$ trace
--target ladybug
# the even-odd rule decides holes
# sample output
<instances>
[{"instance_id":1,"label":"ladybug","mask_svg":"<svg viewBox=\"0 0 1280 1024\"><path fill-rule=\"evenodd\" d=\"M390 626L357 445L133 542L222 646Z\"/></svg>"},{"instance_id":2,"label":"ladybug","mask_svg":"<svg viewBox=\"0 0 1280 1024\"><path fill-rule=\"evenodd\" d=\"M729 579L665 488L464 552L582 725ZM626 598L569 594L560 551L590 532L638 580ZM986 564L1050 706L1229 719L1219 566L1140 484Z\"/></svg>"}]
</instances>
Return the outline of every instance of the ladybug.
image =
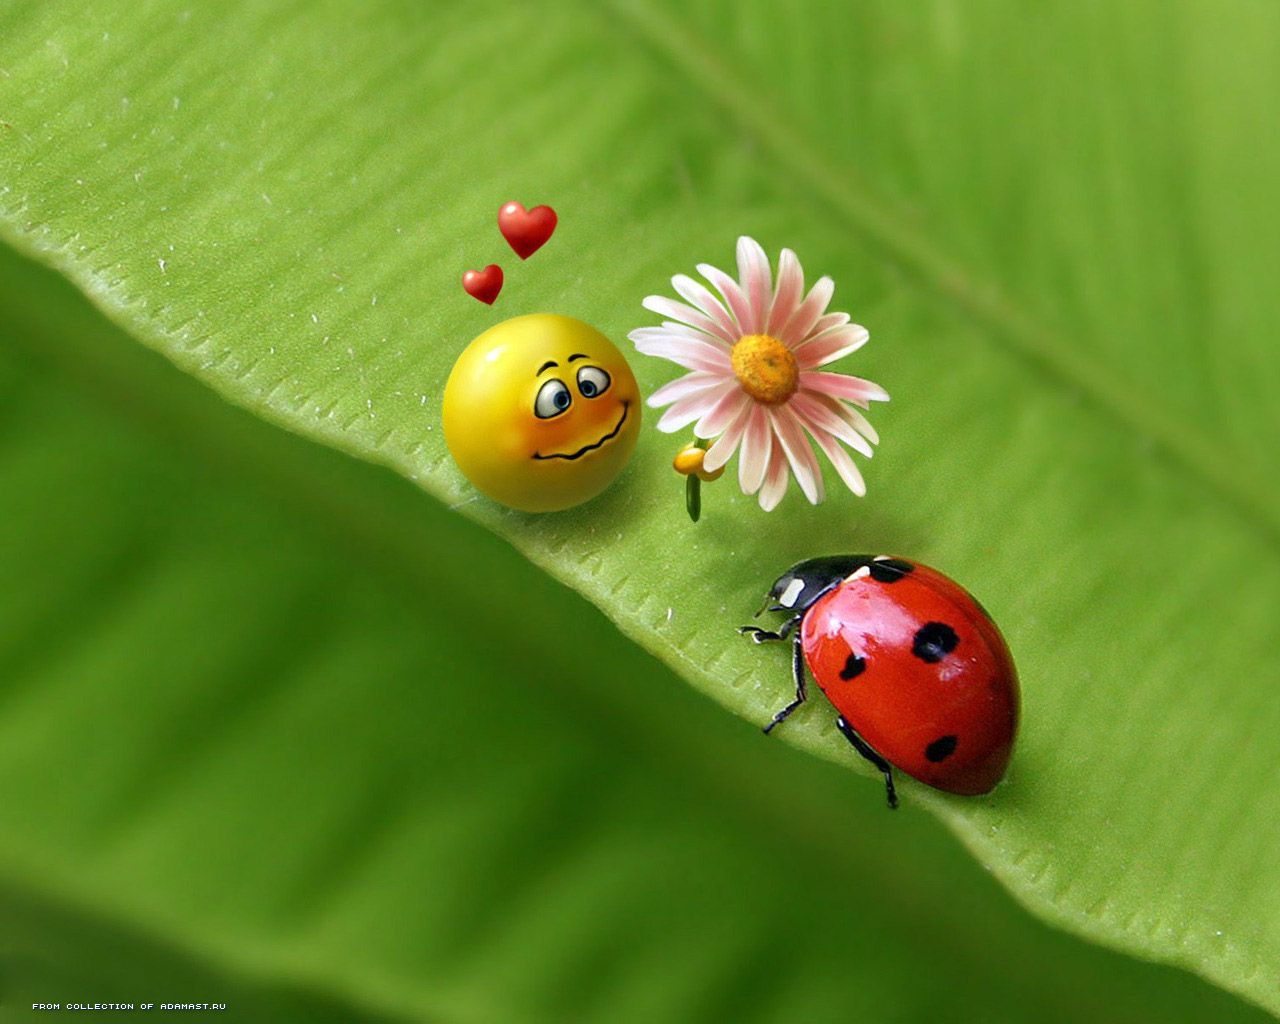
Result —
<instances>
[{"instance_id":1,"label":"ladybug","mask_svg":"<svg viewBox=\"0 0 1280 1024\"><path fill-rule=\"evenodd\" d=\"M746 625L738 629L757 643L792 639L795 697L763 728L766 735L806 700L805 663L839 714L835 725L856 751L883 774L890 809L897 806L893 767L938 790L965 795L987 794L1002 777L1012 751L1019 713L1019 688L1013 659L997 627L979 603L953 580L928 566L892 556L841 555L810 559L793 566L775 581L762 609L792 613L776 632Z\"/></svg>"}]
</instances>

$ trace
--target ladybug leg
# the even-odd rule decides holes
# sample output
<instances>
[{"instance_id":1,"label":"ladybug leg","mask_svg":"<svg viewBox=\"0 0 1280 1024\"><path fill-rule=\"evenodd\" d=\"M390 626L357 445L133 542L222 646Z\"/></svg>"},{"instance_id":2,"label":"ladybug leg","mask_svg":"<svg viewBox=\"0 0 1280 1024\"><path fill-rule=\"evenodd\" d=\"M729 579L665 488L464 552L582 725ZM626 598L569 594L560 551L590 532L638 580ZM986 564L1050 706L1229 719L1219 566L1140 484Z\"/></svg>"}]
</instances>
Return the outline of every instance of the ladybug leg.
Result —
<instances>
[{"instance_id":1,"label":"ladybug leg","mask_svg":"<svg viewBox=\"0 0 1280 1024\"><path fill-rule=\"evenodd\" d=\"M767 630L752 625L738 626L738 632L742 635L749 635L756 644L783 640L787 638L800 622L804 615L800 614L786 620L776 632Z\"/></svg>"},{"instance_id":2,"label":"ladybug leg","mask_svg":"<svg viewBox=\"0 0 1280 1024\"><path fill-rule=\"evenodd\" d=\"M782 722L807 699L807 692L802 642L799 633L793 638L793 649L792 668L795 685L795 697L791 702L775 714L770 722L762 729L766 735L776 726ZM799 615L782 628L788 631L799 620Z\"/></svg>"},{"instance_id":3,"label":"ladybug leg","mask_svg":"<svg viewBox=\"0 0 1280 1024\"><path fill-rule=\"evenodd\" d=\"M857 733L843 716L838 716L836 722L837 728L860 755L874 765L882 774L885 782L888 807L896 810L898 803L893 778L891 765L868 745Z\"/></svg>"}]
</instances>

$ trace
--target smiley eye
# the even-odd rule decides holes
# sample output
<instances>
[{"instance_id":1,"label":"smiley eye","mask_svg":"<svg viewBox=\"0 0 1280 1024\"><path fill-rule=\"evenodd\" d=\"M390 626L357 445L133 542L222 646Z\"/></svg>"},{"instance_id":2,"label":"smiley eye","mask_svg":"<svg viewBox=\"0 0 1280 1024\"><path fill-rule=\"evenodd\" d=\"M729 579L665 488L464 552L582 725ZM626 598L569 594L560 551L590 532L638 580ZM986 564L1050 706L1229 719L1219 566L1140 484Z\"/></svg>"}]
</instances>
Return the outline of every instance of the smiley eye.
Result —
<instances>
[{"instance_id":1,"label":"smiley eye","mask_svg":"<svg viewBox=\"0 0 1280 1024\"><path fill-rule=\"evenodd\" d=\"M548 419L560 415L569 409L572 402L572 397L568 388L563 381L553 378L545 382L539 390L535 399L534 411L538 418Z\"/></svg>"},{"instance_id":2,"label":"smiley eye","mask_svg":"<svg viewBox=\"0 0 1280 1024\"><path fill-rule=\"evenodd\" d=\"M579 390L584 397L589 399L597 397L607 391L611 383L611 378L603 369L593 366L584 366L577 372L577 382Z\"/></svg>"}]
</instances>

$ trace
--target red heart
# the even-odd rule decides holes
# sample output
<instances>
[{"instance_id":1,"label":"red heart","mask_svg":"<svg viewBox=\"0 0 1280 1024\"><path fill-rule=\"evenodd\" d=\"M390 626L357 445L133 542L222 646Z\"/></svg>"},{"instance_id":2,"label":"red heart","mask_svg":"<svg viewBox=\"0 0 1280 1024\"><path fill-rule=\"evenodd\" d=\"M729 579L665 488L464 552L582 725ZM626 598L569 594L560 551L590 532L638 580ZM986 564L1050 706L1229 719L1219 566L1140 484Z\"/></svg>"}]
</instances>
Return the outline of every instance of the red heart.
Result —
<instances>
[{"instance_id":1,"label":"red heart","mask_svg":"<svg viewBox=\"0 0 1280 1024\"><path fill-rule=\"evenodd\" d=\"M542 205L527 211L521 203L513 201L502 205L498 215L498 223L501 233L522 260L528 258L549 240L557 225L557 216L554 210L548 206Z\"/></svg>"},{"instance_id":2,"label":"red heart","mask_svg":"<svg viewBox=\"0 0 1280 1024\"><path fill-rule=\"evenodd\" d=\"M499 265L489 264L483 271L467 270L462 277L462 284L467 293L478 300L491 306L498 296L503 286L503 273Z\"/></svg>"}]
</instances>

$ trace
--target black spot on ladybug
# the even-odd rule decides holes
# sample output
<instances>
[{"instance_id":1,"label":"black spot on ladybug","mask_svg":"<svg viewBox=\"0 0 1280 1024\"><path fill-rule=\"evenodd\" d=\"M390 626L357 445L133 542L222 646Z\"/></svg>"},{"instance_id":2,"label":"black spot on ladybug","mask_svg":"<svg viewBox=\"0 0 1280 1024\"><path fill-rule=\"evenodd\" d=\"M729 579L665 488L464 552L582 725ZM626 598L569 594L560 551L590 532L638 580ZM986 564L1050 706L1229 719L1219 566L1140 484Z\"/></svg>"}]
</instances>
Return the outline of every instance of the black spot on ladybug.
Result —
<instances>
[{"instance_id":1,"label":"black spot on ladybug","mask_svg":"<svg viewBox=\"0 0 1280 1024\"><path fill-rule=\"evenodd\" d=\"M862 674L866 667L866 663L864 658L852 652L848 657L844 666L839 673L840 678L847 681L853 679Z\"/></svg>"},{"instance_id":2,"label":"black spot on ladybug","mask_svg":"<svg viewBox=\"0 0 1280 1024\"><path fill-rule=\"evenodd\" d=\"M899 559L888 558L871 562L869 567L871 576L875 581L883 583L894 583L913 571L915 567L912 563Z\"/></svg>"},{"instance_id":3,"label":"black spot on ladybug","mask_svg":"<svg viewBox=\"0 0 1280 1024\"><path fill-rule=\"evenodd\" d=\"M929 622L918 630L914 636L912 652L915 656L929 663L937 663L954 650L960 639L952 628L944 623L936 622Z\"/></svg>"},{"instance_id":4,"label":"black spot on ladybug","mask_svg":"<svg viewBox=\"0 0 1280 1024\"><path fill-rule=\"evenodd\" d=\"M925 750L925 756L931 763L938 763L946 759L955 751L957 744L957 735L945 735L928 744Z\"/></svg>"}]
</instances>

